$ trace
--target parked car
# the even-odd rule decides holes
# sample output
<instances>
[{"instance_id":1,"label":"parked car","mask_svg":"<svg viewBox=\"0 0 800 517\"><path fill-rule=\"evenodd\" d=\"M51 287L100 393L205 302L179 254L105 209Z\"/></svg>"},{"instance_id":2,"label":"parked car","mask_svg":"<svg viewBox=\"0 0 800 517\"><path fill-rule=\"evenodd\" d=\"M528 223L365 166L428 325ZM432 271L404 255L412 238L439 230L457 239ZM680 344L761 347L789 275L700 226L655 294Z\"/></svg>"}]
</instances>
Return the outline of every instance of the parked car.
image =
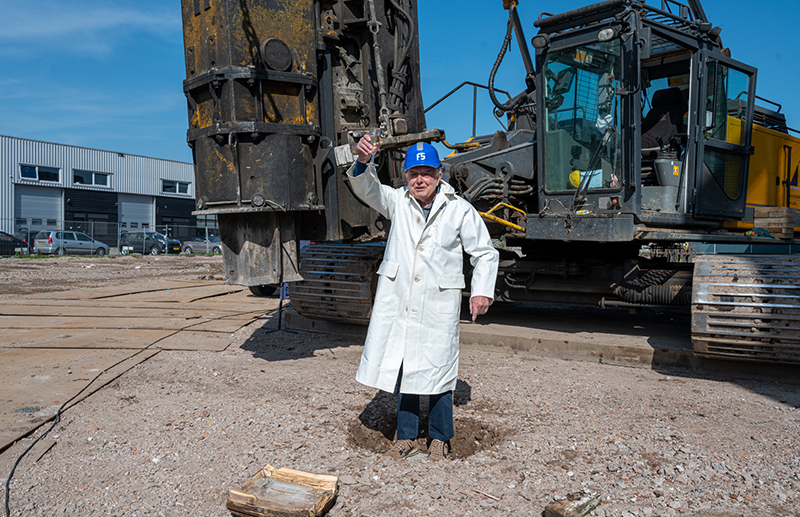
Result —
<instances>
[{"instance_id":1,"label":"parked car","mask_svg":"<svg viewBox=\"0 0 800 517\"><path fill-rule=\"evenodd\" d=\"M82 232L66 231L41 231L35 236L33 252L41 254L51 254L62 255L66 254L107 255L109 251L109 246L102 242L93 239L88 235Z\"/></svg>"},{"instance_id":2,"label":"parked car","mask_svg":"<svg viewBox=\"0 0 800 517\"><path fill-rule=\"evenodd\" d=\"M19 252L25 252L21 250L27 250L27 244L14 236L4 232L0 232L0 256L12 256Z\"/></svg>"},{"instance_id":3,"label":"parked car","mask_svg":"<svg viewBox=\"0 0 800 517\"><path fill-rule=\"evenodd\" d=\"M24 254L32 254L34 245L34 240L39 230L29 230L25 228L21 228L14 233L14 237L24 242L27 248L24 250Z\"/></svg>"},{"instance_id":4,"label":"parked car","mask_svg":"<svg viewBox=\"0 0 800 517\"><path fill-rule=\"evenodd\" d=\"M197 237L191 241L184 241L182 244L182 252L186 254L201 253L209 253L218 254L222 252L222 246L220 238L215 236L209 236L208 238L204 237Z\"/></svg>"},{"instance_id":5,"label":"parked car","mask_svg":"<svg viewBox=\"0 0 800 517\"><path fill-rule=\"evenodd\" d=\"M175 239L169 238L162 234L155 232L123 232L120 237L119 250L120 254L127 255L130 253L138 253L156 255L163 253L181 253L181 242Z\"/></svg>"}]
</instances>

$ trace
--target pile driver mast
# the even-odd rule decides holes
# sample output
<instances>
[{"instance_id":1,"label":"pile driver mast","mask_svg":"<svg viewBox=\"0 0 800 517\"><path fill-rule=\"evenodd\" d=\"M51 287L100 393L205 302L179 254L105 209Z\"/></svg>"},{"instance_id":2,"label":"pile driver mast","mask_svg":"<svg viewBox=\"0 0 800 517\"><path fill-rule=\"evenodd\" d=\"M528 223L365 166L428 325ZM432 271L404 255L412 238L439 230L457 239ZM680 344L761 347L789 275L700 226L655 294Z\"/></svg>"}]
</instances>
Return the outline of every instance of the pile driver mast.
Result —
<instances>
[{"instance_id":1,"label":"pile driver mast","mask_svg":"<svg viewBox=\"0 0 800 517\"><path fill-rule=\"evenodd\" d=\"M390 148L431 136L419 133L425 125L420 89L416 5L414 0L327 1L323 0L182 0L187 80L183 83L189 110L188 143L192 149L196 170L197 213L218 216L227 278L233 283L254 286L300 281L297 247L298 240L339 241L368 241L385 237L385 227L368 208L357 201L344 182L336 162L352 161L347 145L366 132L381 133ZM385 165L381 169L382 179L397 184L401 177L394 165L395 153L387 153Z\"/></svg>"}]
</instances>

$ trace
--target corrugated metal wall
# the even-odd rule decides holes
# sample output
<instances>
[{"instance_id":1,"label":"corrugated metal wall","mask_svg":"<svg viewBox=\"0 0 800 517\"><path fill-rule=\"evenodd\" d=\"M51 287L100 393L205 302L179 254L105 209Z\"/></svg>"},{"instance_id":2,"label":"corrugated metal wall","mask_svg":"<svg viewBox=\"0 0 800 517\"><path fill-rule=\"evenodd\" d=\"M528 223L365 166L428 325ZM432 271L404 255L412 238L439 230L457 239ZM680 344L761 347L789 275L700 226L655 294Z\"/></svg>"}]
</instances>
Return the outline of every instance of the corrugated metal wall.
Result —
<instances>
[{"instance_id":1,"label":"corrugated metal wall","mask_svg":"<svg viewBox=\"0 0 800 517\"><path fill-rule=\"evenodd\" d=\"M14 208L14 187L13 183L14 159L15 153L13 152L14 142L11 138L0 138L0 230L11 233L15 230L13 226Z\"/></svg>"},{"instance_id":2,"label":"corrugated metal wall","mask_svg":"<svg viewBox=\"0 0 800 517\"><path fill-rule=\"evenodd\" d=\"M60 144L37 141L0 135L0 230L14 232L12 226L15 213L14 191L17 186L29 185L35 188L54 187L122 193L150 196L162 196L194 200L194 171L192 163L187 163ZM26 180L20 177L20 165L53 167L60 170L60 181L56 183ZM91 185L74 185L72 179L73 169L109 174L109 187ZM162 180L190 183L189 194L166 194L161 192Z\"/></svg>"}]
</instances>

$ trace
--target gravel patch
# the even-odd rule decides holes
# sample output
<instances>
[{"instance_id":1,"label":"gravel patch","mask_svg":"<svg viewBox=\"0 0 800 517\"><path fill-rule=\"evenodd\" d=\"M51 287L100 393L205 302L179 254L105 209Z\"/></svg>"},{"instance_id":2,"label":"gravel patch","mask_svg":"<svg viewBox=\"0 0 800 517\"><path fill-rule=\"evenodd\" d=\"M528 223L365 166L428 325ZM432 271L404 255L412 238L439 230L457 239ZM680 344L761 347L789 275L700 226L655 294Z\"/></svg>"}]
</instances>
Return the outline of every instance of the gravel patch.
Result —
<instances>
[{"instance_id":1,"label":"gravel patch","mask_svg":"<svg viewBox=\"0 0 800 517\"><path fill-rule=\"evenodd\" d=\"M0 258L0 297L4 298L16 295L92 288L127 284L135 282L149 282L164 278L196 279L205 277L218 278L224 281L221 256L190 255L150 256L127 255L101 258L72 256L28 258Z\"/></svg>"}]
</instances>

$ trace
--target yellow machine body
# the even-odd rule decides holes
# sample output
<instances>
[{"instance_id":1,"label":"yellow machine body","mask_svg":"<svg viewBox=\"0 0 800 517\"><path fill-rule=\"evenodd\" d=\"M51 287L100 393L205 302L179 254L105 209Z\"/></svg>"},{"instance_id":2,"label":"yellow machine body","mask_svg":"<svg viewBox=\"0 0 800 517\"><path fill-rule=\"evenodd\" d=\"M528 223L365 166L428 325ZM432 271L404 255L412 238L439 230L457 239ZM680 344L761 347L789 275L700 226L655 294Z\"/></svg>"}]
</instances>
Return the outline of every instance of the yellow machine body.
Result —
<instances>
[{"instance_id":1,"label":"yellow machine body","mask_svg":"<svg viewBox=\"0 0 800 517\"><path fill-rule=\"evenodd\" d=\"M753 125L752 144L755 152L750 158L746 196L746 202L748 209L767 206L800 210L800 182L798 181L800 173L800 138L761 126ZM752 218L746 221L725 223L725 227L731 229L750 229L754 226ZM795 227L795 231L800 232L800 225Z\"/></svg>"}]
</instances>

